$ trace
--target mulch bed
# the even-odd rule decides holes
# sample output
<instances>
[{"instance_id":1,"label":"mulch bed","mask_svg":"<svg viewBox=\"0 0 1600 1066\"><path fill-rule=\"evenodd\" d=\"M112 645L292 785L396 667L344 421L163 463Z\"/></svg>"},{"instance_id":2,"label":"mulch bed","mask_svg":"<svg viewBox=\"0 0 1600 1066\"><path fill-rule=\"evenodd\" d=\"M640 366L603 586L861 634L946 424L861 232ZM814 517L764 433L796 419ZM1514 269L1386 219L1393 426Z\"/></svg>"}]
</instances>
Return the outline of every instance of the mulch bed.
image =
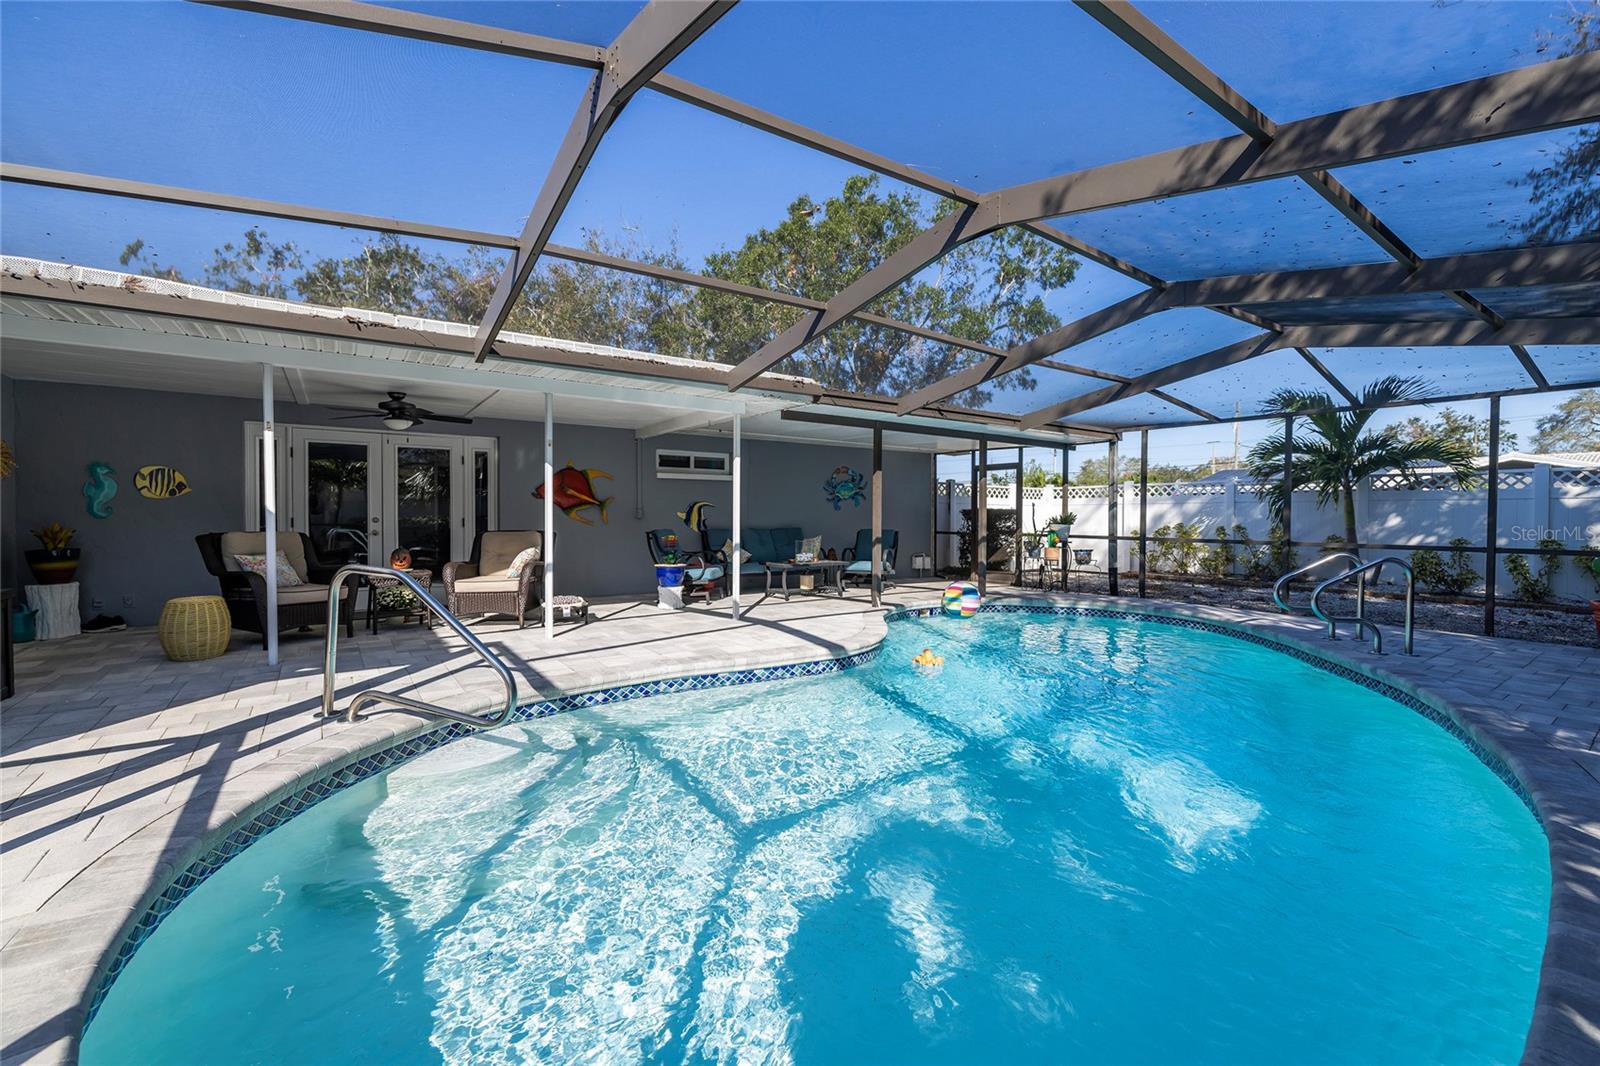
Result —
<instances>
[{"instance_id":1,"label":"mulch bed","mask_svg":"<svg viewBox=\"0 0 1600 1066\"><path fill-rule=\"evenodd\" d=\"M1501 603L1496 610L1496 636L1548 643L1595 647L1600 641L1586 602L1563 601L1541 606ZM1257 611L1274 611L1269 585L1239 583L1206 578L1152 573L1148 579L1148 594L1154 598ZM1416 605L1417 628L1468 634L1482 634L1483 606L1481 599L1437 599L1419 594ZM1378 625L1398 627L1403 618L1403 601L1398 597L1369 594L1367 615ZM1105 595L1108 586L1103 574L1075 573L1072 578L1071 591ZM1137 593L1137 572L1120 574L1119 590L1123 596ZM1334 597L1327 601L1337 614L1353 612L1353 597ZM1310 589L1301 585L1292 603L1303 607ZM1386 642L1399 639L1386 633ZM995 575L1003 581L1010 575Z\"/></svg>"}]
</instances>

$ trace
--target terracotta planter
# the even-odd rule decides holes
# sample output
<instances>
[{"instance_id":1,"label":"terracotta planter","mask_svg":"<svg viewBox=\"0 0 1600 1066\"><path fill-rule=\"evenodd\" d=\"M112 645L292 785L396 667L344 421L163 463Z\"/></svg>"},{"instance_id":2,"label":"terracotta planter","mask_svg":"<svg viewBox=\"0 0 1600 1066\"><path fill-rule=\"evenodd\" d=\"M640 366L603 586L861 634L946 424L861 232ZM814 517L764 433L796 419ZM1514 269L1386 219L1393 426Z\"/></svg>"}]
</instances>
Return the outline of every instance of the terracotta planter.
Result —
<instances>
[{"instance_id":1,"label":"terracotta planter","mask_svg":"<svg viewBox=\"0 0 1600 1066\"><path fill-rule=\"evenodd\" d=\"M65 584L74 580L81 554L81 548L70 547L58 549L32 549L25 552L26 561L38 584L44 585Z\"/></svg>"}]
</instances>

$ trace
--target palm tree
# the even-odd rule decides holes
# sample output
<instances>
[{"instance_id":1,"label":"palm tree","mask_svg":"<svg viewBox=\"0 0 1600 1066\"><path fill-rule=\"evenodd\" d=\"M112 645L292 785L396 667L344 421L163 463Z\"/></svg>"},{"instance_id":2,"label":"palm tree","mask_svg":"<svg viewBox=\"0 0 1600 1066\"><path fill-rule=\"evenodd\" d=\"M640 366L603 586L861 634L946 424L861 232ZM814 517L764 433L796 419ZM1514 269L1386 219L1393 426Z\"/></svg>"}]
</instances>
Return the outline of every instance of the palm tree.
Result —
<instances>
[{"instance_id":1,"label":"palm tree","mask_svg":"<svg viewBox=\"0 0 1600 1066\"><path fill-rule=\"evenodd\" d=\"M1324 393L1283 389L1271 395L1262 406L1265 413L1299 416L1310 432L1296 435L1291 443L1291 473L1294 486L1315 488L1319 507L1332 502L1342 503L1346 545L1357 544L1354 488L1364 479L1383 472L1397 474L1415 486L1419 466L1445 466L1459 488L1470 488L1479 480L1471 449L1459 441L1433 436L1404 440L1395 426L1373 431L1366 428L1378 407L1425 400L1429 390L1421 379L1390 376L1371 383L1362 392L1357 410L1335 411L1340 402ZM1247 456L1250 472L1261 484L1258 494L1281 520L1287 502L1282 479L1285 446L1284 433L1280 431L1256 445Z\"/></svg>"}]
</instances>

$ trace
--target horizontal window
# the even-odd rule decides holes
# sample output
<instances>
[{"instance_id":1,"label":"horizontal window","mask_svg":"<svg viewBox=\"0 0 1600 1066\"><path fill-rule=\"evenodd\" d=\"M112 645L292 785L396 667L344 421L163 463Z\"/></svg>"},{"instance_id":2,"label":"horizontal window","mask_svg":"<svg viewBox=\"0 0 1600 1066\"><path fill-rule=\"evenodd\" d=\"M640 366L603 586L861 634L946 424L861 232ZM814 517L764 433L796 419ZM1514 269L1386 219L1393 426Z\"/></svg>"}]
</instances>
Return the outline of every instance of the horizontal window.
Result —
<instances>
[{"instance_id":1,"label":"horizontal window","mask_svg":"<svg viewBox=\"0 0 1600 1066\"><path fill-rule=\"evenodd\" d=\"M657 450L656 455L656 474L658 478L677 479L731 480L731 467L730 456L726 453L710 453L669 450Z\"/></svg>"}]
</instances>

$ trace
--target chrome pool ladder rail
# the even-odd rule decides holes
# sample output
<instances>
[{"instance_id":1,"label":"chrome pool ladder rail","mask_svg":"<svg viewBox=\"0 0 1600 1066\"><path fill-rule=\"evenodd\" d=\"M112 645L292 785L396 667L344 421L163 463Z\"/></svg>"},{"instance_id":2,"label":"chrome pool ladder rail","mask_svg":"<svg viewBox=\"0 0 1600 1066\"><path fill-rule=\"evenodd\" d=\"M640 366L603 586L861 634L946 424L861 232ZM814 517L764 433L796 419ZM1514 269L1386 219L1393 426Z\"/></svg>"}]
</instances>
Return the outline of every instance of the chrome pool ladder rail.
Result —
<instances>
[{"instance_id":1,"label":"chrome pool ladder rail","mask_svg":"<svg viewBox=\"0 0 1600 1066\"><path fill-rule=\"evenodd\" d=\"M1280 576L1273 585L1272 594L1273 601L1280 611L1287 613L1301 613L1292 608L1287 601L1288 587L1294 580L1319 568L1330 561L1343 560L1349 564L1344 573L1352 572L1363 565L1362 560L1354 554L1343 552L1335 552L1321 557L1306 565Z\"/></svg>"},{"instance_id":2,"label":"chrome pool ladder rail","mask_svg":"<svg viewBox=\"0 0 1600 1066\"><path fill-rule=\"evenodd\" d=\"M505 663L442 604L412 574L386 567L363 564L347 564L339 569L331 582L329 592L321 716L335 716L336 667L340 593L346 579L354 575L379 576L400 581L434 614L449 628L465 640L469 647L500 677L505 689L505 701L487 714L480 715L454 710L401 694L369 689L356 693L346 712L346 721L359 721L362 708L375 703L386 702L478 728L492 728L507 721L517 705L517 687L515 677Z\"/></svg>"},{"instance_id":3,"label":"chrome pool ladder rail","mask_svg":"<svg viewBox=\"0 0 1600 1066\"><path fill-rule=\"evenodd\" d=\"M1415 604L1414 595L1414 573L1409 563L1397 556L1387 556L1361 565L1324 581L1312 591L1311 610L1314 616L1328 625L1328 639L1337 639L1336 628L1338 622L1353 622L1357 628L1357 639L1361 638L1365 630L1371 630L1374 652L1382 655L1382 630L1365 617L1365 595L1369 572L1375 579L1384 566L1396 566L1405 574L1405 593L1403 627L1404 652L1408 655L1414 654L1413 645ZM1353 578L1357 583L1357 608L1354 616L1328 616L1319 604L1322 594L1330 588Z\"/></svg>"}]
</instances>

